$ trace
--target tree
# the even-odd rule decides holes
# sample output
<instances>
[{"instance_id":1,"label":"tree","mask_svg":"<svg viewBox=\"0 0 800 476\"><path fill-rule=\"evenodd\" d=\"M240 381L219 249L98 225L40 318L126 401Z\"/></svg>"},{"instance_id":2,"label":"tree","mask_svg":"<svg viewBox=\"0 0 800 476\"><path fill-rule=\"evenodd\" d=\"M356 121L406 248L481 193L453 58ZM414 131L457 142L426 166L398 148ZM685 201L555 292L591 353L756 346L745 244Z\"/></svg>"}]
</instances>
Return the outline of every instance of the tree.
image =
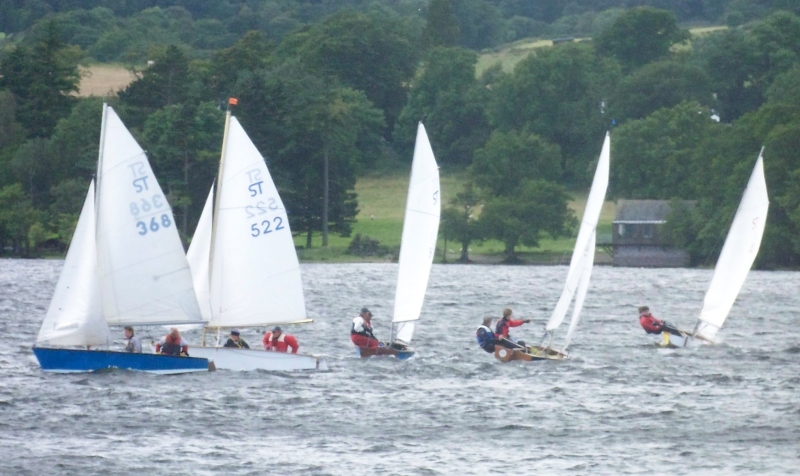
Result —
<instances>
[{"instance_id":1,"label":"tree","mask_svg":"<svg viewBox=\"0 0 800 476\"><path fill-rule=\"evenodd\" d=\"M709 87L717 99L715 108L724 122L732 122L746 112L757 109L763 101L763 90L754 80L759 74L759 68L755 46L742 30L734 29L706 36L693 41L693 60L708 76L710 81Z\"/></svg>"},{"instance_id":2,"label":"tree","mask_svg":"<svg viewBox=\"0 0 800 476\"><path fill-rule=\"evenodd\" d=\"M175 45L169 45L163 55L156 57L153 64L143 71L140 78L128 85L125 90L118 93L121 102L125 107L129 120L127 126L132 127L143 124L147 116L156 110L168 106L182 103L187 100L191 90L190 86L189 63L187 58L181 50Z\"/></svg>"},{"instance_id":3,"label":"tree","mask_svg":"<svg viewBox=\"0 0 800 476\"><path fill-rule=\"evenodd\" d=\"M286 61L293 56L299 57L309 69L317 74L336 78L345 86L361 91L376 107L384 112L386 125L385 136L388 136L406 100L408 91L407 86L417 68L418 54L405 22L387 18L374 14L369 15L345 10L337 13L318 24L283 41L279 47L277 54Z\"/></svg>"},{"instance_id":4,"label":"tree","mask_svg":"<svg viewBox=\"0 0 800 476\"><path fill-rule=\"evenodd\" d=\"M231 96L238 78L245 72L251 72L266 68L269 64L271 54L275 48L272 42L268 40L263 33L256 31L248 31L244 37L228 48L217 51L212 58L210 67L209 82L211 87L216 93L217 99L225 99Z\"/></svg>"},{"instance_id":5,"label":"tree","mask_svg":"<svg viewBox=\"0 0 800 476\"><path fill-rule=\"evenodd\" d=\"M426 25L423 32L422 41L425 47L453 47L457 45L459 40L460 32L459 22L453 7L452 0L432 0L428 7L426 18Z\"/></svg>"},{"instance_id":6,"label":"tree","mask_svg":"<svg viewBox=\"0 0 800 476\"><path fill-rule=\"evenodd\" d=\"M559 178L560 151L558 147L533 134L513 131L507 133L494 131L484 147L476 151L475 159L470 169L470 173L476 185L493 195L500 196L512 194L528 181L534 179L555 181Z\"/></svg>"},{"instance_id":7,"label":"tree","mask_svg":"<svg viewBox=\"0 0 800 476\"><path fill-rule=\"evenodd\" d=\"M0 251L9 240L14 251L28 257L30 253L28 234L31 227L37 221L38 215L21 184L14 184L0 188Z\"/></svg>"},{"instance_id":8,"label":"tree","mask_svg":"<svg viewBox=\"0 0 800 476\"><path fill-rule=\"evenodd\" d=\"M617 18L611 27L601 32L594 40L598 53L607 56L615 56L628 70L632 70L649 62L658 60L668 56L671 45L684 41L690 37L688 31L681 30L673 13L648 7L638 7L629 10Z\"/></svg>"},{"instance_id":9,"label":"tree","mask_svg":"<svg viewBox=\"0 0 800 476\"><path fill-rule=\"evenodd\" d=\"M591 182L593 166L603 134L611 126L611 118L603 114L601 108L604 99L608 98L619 76L619 67L614 61L597 57L590 46L579 44L572 44L537 51L518 63L513 74L501 76L496 83L491 85L493 93L488 105L489 116L493 125L499 130L506 132L512 130L525 131L538 135L561 148L561 181L581 186Z\"/></svg>"},{"instance_id":10,"label":"tree","mask_svg":"<svg viewBox=\"0 0 800 476\"><path fill-rule=\"evenodd\" d=\"M714 157L703 155L700 145L708 142L725 127L710 119L711 111L693 102L684 102L670 109L661 109L643 119L630 121L618 128L615 133L614 148L614 158L612 166L611 194L616 197L650 199L669 199L676 197L694 200L713 178L710 166Z\"/></svg>"},{"instance_id":11,"label":"tree","mask_svg":"<svg viewBox=\"0 0 800 476\"><path fill-rule=\"evenodd\" d=\"M357 211L356 195L353 191L357 167L379 152L381 145L381 131L385 125L382 115L362 93L314 75L299 62L288 62L274 69L256 73L239 83L240 117L243 125L263 155L267 158L269 167L287 209L294 232L306 234L306 245L310 248L313 232L323 231L324 197L324 168L326 152L329 164L329 193L328 228L332 231L348 237Z\"/></svg>"},{"instance_id":12,"label":"tree","mask_svg":"<svg viewBox=\"0 0 800 476\"><path fill-rule=\"evenodd\" d=\"M609 102L609 109L612 116L619 123L628 119L640 119L661 108L670 108L684 101L695 101L707 107L713 106L708 77L702 69L680 62L667 60L648 64L635 71L630 75L623 78Z\"/></svg>"},{"instance_id":13,"label":"tree","mask_svg":"<svg viewBox=\"0 0 800 476\"><path fill-rule=\"evenodd\" d=\"M469 263L469 245L476 241L481 241L480 229L477 225L476 207L480 203L479 196L472 184L468 182L462 191L457 194L448 207L442 211L442 231L445 241L449 238L461 244L461 254L457 261L461 263Z\"/></svg>"},{"instance_id":14,"label":"tree","mask_svg":"<svg viewBox=\"0 0 800 476\"><path fill-rule=\"evenodd\" d=\"M458 21L459 37L458 44L467 48L478 50L494 46L504 41L504 29L505 25L499 9L485 0L454 0L453 8Z\"/></svg>"},{"instance_id":15,"label":"tree","mask_svg":"<svg viewBox=\"0 0 800 476\"><path fill-rule=\"evenodd\" d=\"M471 162L474 151L486 141L490 128L484 109L487 99L487 91L475 78L474 72L477 56L474 52L457 48L434 48L427 54L420 74L413 83L407 103L403 109L394 131L394 141L403 154L410 158L416 134L417 122L425 116L425 123L439 162L445 164L458 164L467 165Z\"/></svg>"},{"instance_id":16,"label":"tree","mask_svg":"<svg viewBox=\"0 0 800 476\"><path fill-rule=\"evenodd\" d=\"M41 38L36 40L32 46L19 46L0 62L0 88L8 89L16 98L16 118L32 137L49 137L58 120L66 116L77 99L70 94L78 91L78 84L80 77L77 66L80 55L79 49L65 45L54 22L49 22Z\"/></svg>"},{"instance_id":17,"label":"tree","mask_svg":"<svg viewBox=\"0 0 800 476\"><path fill-rule=\"evenodd\" d=\"M560 185L541 180L529 180L520 186L516 194L488 198L480 216L479 224L485 237L498 239L505 244L505 263L517 263L521 261L516 254L515 249L519 244L538 248L540 239L547 234L553 237L564 236L575 220L567 204L568 196L564 188Z\"/></svg>"},{"instance_id":18,"label":"tree","mask_svg":"<svg viewBox=\"0 0 800 476\"><path fill-rule=\"evenodd\" d=\"M205 102L198 105L190 103L178 104L165 107L148 116L143 129L143 142L147 147L154 170L162 184L166 184L168 200L173 207L181 210L175 220L180 220L180 229L184 238L190 234L189 223L194 224L198 220L209 189L216 175L224 127L224 115L213 103Z\"/></svg>"}]
</instances>

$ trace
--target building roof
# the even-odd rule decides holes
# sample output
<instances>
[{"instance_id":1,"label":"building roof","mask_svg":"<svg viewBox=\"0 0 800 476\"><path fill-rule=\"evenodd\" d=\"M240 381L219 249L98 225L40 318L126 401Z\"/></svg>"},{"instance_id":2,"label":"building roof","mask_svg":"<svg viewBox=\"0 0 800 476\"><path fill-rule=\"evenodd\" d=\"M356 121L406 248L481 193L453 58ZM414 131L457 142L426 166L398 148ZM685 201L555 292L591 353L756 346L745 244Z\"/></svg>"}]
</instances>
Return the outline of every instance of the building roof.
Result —
<instances>
[{"instance_id":1,"label":"building roof","mask_svg":"<svg viewBox=\"0 0 800 476\"><path fill-rule=\"evenodd\" d=\"M670 211L670 201L666 200L631 200L621 199L617 201L616 216L612 223L645 224L656 224L665 223ZM696 201L684 201L687 207L691 208L695 205Z\"/></svg>"}]
</instances>

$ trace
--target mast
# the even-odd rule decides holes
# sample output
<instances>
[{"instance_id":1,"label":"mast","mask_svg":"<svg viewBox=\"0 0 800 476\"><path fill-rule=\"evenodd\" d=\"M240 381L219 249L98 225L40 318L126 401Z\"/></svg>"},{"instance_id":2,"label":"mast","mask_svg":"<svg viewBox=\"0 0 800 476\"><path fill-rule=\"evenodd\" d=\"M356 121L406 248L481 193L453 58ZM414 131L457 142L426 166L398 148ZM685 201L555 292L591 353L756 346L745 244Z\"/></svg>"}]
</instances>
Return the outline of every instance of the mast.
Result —
<instances>
[{"instance_id":1,"label":"mast","mask_svg":"<svg viewBox=\"0 0 800 476\"><path fill-rule=\"evenodd\" d=\"M97 172L94 202L95 237L96 241L99 237L99 230L98 223L100 214L99 211L100 200L99 200L102 177L102 163L105 141L106 124L108 104L104 102L102 113L100 139L99 146ZM96 248L96 254L99 250L99 247Z\"/></svg>"},{"instance_id":2,"label":"mast","mask_svg":"<svg viewBox=\"0 0 800 476\"><path fill-rule=\"evenodd\" d=\"M216 184L214 188L214 204L212 208L212 221L211 242L209 256L209 280L210 282L213 270L214 255L216 239L217 223L217 215L219 208L221 194L223 173L228 139L231 116L231 107L238 104L237 98L229 98L225 121L221 155Z\"/></svg>"}]
</instances>

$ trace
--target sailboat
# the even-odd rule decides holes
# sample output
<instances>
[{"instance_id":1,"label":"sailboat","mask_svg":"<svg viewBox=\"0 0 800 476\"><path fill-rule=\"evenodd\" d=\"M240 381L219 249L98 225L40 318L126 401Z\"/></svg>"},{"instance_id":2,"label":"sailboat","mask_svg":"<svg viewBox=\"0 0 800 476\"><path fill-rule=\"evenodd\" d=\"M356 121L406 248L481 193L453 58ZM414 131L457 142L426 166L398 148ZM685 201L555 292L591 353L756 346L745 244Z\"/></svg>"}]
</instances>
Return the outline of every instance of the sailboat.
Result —
<instances>
[{"instance_id":1,"label":"sailboat","mask_svg":"<svg viewBox=\"0 0 800 476\"><path fill-rule=\"evenodd\" d=\"M168 356L107 350L89 350L90 347L108 346L111 339L108 325L128 326L181 324L202 321L193 289L190 272L173 219L172 211L154 175L144 152L111 107L104 104L96 187L92 181L54 294L33 349L43 371L80 372L117 368L169 374L210 370L206 358Z\"/></svg>"},{"instance_id":2,"label":"sailboat","mask_svg":"<svg viewBox=\"0 0 800 476\"><path fill-rule=\"evenodd\" d=\"M203 347L193 347L193 354L212 360L216 368L241 371L256 370L286 371L293 370L328 370L325 360L313 355L275 352L256 349L228 348L220 346L222 329L266 326L312 322L306 312L300 268L286 210L261 154L229 109L227 113L218 178L208 197L187 255L191 267L201 312L205 321ZM216 346L206 346L205 340L208 330L216 333Z\"/></svg>"},{"instance_id":3,"label":"sailboat","mask_svg":"<svg viewBox=\"0 0 800 476\"><path fill-rule=\"evenodd\" d=\"M562 360L568 358L566 350L569 345L580 318L580 315L588 288L593 267L596 243L596 229L609 181L610 155L610 133L607 132L602 148L571 259L566 281L561 295L547 324L545 337L539 346L528 346L518 349L510 349L497 345L495 349L496 359L506 362L513 360L531 361L536 360ZM574 297L572 317L563 343L559 349L552 345L555 332L563 323Z\"/></svg>"},{"instance_id":4,"label":"sailboat","mask_svg":"<svg viewBox=\"0 0 800 476\"><path fill-rule=\"evenodd\" d=\"M763 164L763 147L751 175L719 256L711 282L705 296L703 306L694 329L690 332L682 331L682 335L675 335L662 331L662 340L656 344L663 347L684 347L691 342L698 341L713 343L717 333L724 323L736 299L758 253L765 227L769 204Z\"/></svg>"},{"instance_id":5,"label":"sailboat","mask_svg":"<svg viewBox=\"0 0 800 476\"><path fill-rule=\"evenodd\" d=\"M415 352L410 346L416 322L420 317L436 247L440 217L441 199L438 167L423 123L419 122L413 158L399 259L398 279L395 296L390 345L376 348L358 347L359 355L365 357L376 355L393 355L400 360L410 358Z\"/></svg>"}]
</instances>

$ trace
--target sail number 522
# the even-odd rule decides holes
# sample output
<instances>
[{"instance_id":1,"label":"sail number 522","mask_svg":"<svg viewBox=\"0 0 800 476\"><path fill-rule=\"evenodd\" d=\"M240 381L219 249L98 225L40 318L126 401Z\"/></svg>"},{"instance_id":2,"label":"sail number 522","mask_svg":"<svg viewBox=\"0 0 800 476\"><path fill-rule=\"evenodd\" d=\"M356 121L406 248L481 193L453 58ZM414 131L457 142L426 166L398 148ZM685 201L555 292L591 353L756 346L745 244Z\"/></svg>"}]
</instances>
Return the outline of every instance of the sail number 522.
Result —
<instances>
[{"instance_id":1,"label":"sail number 522","mask_svg":"<svg viewBox=\"0 0 800 476\"><path fill-rule=\"evenodd\" d=\"M256 237L261 235L265 235L285 228L282 225L282 217L274 217L272 221L268 220L264 220L259 223L253 223L251 226L251 236Z\"/></svg>"}]
</instances>

